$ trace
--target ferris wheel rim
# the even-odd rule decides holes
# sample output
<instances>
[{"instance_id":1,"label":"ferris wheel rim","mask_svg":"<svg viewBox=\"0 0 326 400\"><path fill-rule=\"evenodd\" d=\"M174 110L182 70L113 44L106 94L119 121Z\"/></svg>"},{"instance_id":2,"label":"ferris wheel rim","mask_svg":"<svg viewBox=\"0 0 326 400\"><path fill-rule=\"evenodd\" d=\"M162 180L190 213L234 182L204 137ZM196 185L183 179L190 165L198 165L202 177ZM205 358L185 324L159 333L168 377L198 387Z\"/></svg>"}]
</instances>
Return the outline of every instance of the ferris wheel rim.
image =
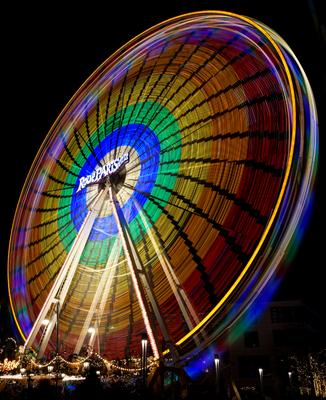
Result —
<instances>
[{"instance_id":1,"label":"ferris wheel rim","mask_svg":"<svg viewBox=\"0 0 326 400\"><path fill-rule=\"evenodd\" d=\"M176 345L180 345L195 334L203 326L211 319L225 302L240 282L249 269L263 245L274 223L284 197L285 192L292 164L295 143L296 121L295 115L296 111L295 97L292 78L287 64L281 50L269 33L256 22L251 19L232 13L221 11L203 11L199 12L189 13L166 20L143 32L134 38L115 52L99 67L94 72L77 91L75 95L71 98L50 129L36 156L25 181L21 196L23 196L24 190L33 171L39 157L52 132L62 117L69 109L74 102L79 93L91 82L92 77L96 76L103 66L109 59L111 63L117 55L122 56L127 49L140 38L144 37L150 32L156 33L156 30L168 23L174 22L183 17L189 17L211 13L215 15L224 15L238 18L253 26L261 32L271 43L278 54L281 60L286 73L290 90L291 105L293 114L291 134L291 143L287 161L285 175L282 182L282 187L272 214L269 219L268 223L260 240L249 260L238 277L236 281L220 301L194 328L175 343ZM17 326L22 337L26 339L16 316L11 295L10 279L8 274L8 284L10 303L14 318ZM9 244L9 249L11 248L12 232L11 232ZM23 200L19 197L18 205ZM18 208L17 206L14 219L15 219Z\"/></svg>"}]
</instances>

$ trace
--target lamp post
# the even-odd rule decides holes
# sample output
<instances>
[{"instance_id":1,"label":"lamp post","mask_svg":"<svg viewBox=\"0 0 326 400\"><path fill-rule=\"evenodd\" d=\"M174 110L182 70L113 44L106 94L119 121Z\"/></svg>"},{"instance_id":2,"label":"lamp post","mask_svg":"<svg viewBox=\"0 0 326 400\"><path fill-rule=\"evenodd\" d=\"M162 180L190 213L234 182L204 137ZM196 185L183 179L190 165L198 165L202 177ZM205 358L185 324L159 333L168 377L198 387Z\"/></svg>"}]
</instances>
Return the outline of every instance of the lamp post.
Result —
<instances>
[{"instance_id":1,"label":"lamp post","mask_svg":"<svg viewBox=\"0 0 326 400\"><path fill-rule=\"evenodd\" d=\"M146 386L147 365L147 349L148 341L147 336L144 332L142 335L141 345L142 349L142 355L141 359L142 363L142 373L143 385Z\"/></svg>"},{"instance_id":2,"label":"lamp post","mask_svg":"<svg viewBox=\"0 0 326 400\"><path fill-rule=\"evenodd\" d=\"M260 390L263 395L263 369L261 368L258 369L259 374L260 384Z\"/></svg>"},{"instance_id":3,"label":"lamp post","mask_svg":"<svg viewBox=\"0 0 326 400\"><path fill-rule=\"evenodd\" d=\"M220 361L219 354L215 354L214 357L215 371L215 375L216 391L216 395L220 394L219 393L219 384L220 366Z\"/></svg>"},{"instance_id":4,"label":"lamp post","mask_svg":"<svg viewBox=\"0 0 326 400\"><path fill-rule=\"evenodd\" d=\"M90 365L91 364L87 361L86 360L83 364L84 372L87 377L89 371Z\"/></svg>"},{"instance_id":5,"label":"lamp post","mask_svg":"<svg viewBox=\"0 0 326 400\"><path fill-rule=\"evenodd\" d=\"M57 298L56 300L55 306L56 312L56 353L58 356L59 352L59 318L60 306L60 302Z\"/></svg>"},{"instance_id":6,"label":"lamp post","mask_svg":"<svg viewBox=\"0 0 326 400\"><path fill-rule=\"evenodd\" d=\"M90 333L89 343L88 345L91 351L92 354L93 352L93 346L94 338L96 330L94 327L89 327L88 330L89 335Z\"/></svg>"},{"instance_id":7,"label":"lamp post","mask_svg":"<svg viewBox=\"0 0 326 400\"><path fill-rule=\"evenodd\" d=\"M292 372L290 371L288 372L289 384L289 388L291 395L293 392L293 385L292 376Z\"/></svg>"}]
</instances>

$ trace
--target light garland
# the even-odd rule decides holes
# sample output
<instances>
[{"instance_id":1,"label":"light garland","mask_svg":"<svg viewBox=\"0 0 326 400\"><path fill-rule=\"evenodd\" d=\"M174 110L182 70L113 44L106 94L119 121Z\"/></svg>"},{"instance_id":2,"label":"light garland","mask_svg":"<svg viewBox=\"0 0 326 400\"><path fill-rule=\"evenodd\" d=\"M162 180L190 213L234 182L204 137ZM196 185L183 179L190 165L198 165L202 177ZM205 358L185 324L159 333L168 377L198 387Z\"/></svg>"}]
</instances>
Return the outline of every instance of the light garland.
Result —
<instances>
[{"instance_id":1,"label":"light garland","mask_svg":"<svg viewBox=\"0 0 326 400\"><path fill-rule=\"evenodd\" d=\"M52 360L44 364L39 363L32 359L27 362L31 364L32 368L36 368L40 370L45 369L59 361L70 367L74 367L77 368L82 366L85 362L89 362L92 358L96 358L104 364L108 371L113 368L121 371L131 373L139 372L143 369L141 367L129 368L120 366L116 364L116 361L110 361L106 359L99 354L95 352L88 356L77 361L73 362L68 361L59 355L55 356ZM16 360L10 361L5 358L4 363L0 363L0 372L9 372L14 370L18 368L21 364L21 360ZM147 369L158 366L158 360L152 357L149 357L150 362L148 364ZM136 364L140 364L140 359L132 358L132 362ZM127 364L127 360L122 360L125 364Z\"/></svg>"},{"instance_id":2,"label":"light garland","mask_svg":"<svg viewBox=\"0 0 326 400\"><path fill-rule=\"evenodd\" d=\"M297 376L298 382L298 388L301 395L313 395L317 397L326 398L326 365L325 361L326 350L321 350L320 352L314 353L309 354L304 356L300 355L295 355L290 357L290 361L291 361L294 372Z\"/></svg>"},{"instance_id":3,"label":"light garland","mask_svg":"<svg viewBox=\"0 0 326 400\"><path fill-rule=\"evenodd\" d=\"M59 360L66 364L67 365L73 367L78 367L90 358L90 356L84 358L78 361L74 362L70 362L66 360L61 356L59 355L60 356L56 356L46 364L40 364L31 359L31 363L34 367L38 367L39 369L48 367L49 366Z\"/></svg>"},{"instance_id":4,"label":"light garland","mask_svg":"<svg viewBox=\"0 0 326 400\"><path fill-rule=\"evenodd\" d=\"M20 361L18 360L9 360L6 358L5 358L3 363L0 363L0 372L10 372L18 368Z\"/></svg>"}]
</instances>

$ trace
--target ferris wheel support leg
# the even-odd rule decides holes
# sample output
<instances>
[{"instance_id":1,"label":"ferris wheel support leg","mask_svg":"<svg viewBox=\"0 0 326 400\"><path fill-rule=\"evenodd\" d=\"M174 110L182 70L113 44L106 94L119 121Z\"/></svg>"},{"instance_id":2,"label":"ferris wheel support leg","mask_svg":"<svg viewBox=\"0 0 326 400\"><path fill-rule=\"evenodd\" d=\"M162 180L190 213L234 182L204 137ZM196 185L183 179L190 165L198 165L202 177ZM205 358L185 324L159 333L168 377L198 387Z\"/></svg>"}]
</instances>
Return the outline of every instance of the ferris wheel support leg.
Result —
<instances>
[{"instance_id":1,"label":"ferris wheel support leg","mask_svg":"<svg viewBox=\"0 0 326 400\"><path fill-rule=\"evenodd\" d=\"M70 287L78 266L80 258L84 249L97 214L93 212L87 222L80 241L78 245L77 250L70 267L65 276L65 280L57 293L56 297L55 297L59 305L59 312L61 307L64 303ZM45 348L46 348L51 335L54 328L54 324L49 327L48 334L44 337L43 341L47 340L48 341L44 344Z\"/></svg>"},{"instance_id":2,"label":"ferris wheel support leg","mask_svg":"<svg viewBox=\"0 0 326 400\"><path fill-rule=\"evenodd\" d=\"M129 233L128 229L126 229L126 233L131 249L134 258L137 264L137 272L140 278L143 289L144 288L150 303L156 319L160 327L162 334L167 345L169 349L175 364L177 364L179 357L178 352L174 344L169 335L165 322L160 313L158 305L150 284L145 270L140 260Z\"/></svg>"},{"instance_id":3,"label":"ferris wheel support leg","mask_svg":"<svg viewBox=\"0 0 326 400\"><path fill-rule=\"evenodd\" d=\"M42 358L53 330L56 322L56 315L54 314L51 319L48 325L47 325L45 333L43 339L42 337L40 342L41 344L38 353L38 358Z\"/></svg>"},{"instance_id":4,"label":"ferris wheel support leg","mask_svg":"<svg viewBox=\"0 0 326 400\"><path fill-rule=\"evenodd\" d=\"M158 245L142 210L137 201L135 201L135 205L143 223L147 230L147 233L151 241L157 256L171 288L177 301L181 311L184 319L190 331L194 327L193 320L196 324L200 323L198 317L188 297L184 291L177 277L174 272L172 267L164 253L160 250ZM190 314L193 319L191 321Z\"/></svg>"},{"instance_id":5,"label":"ferris wheel support leg","mask_svg":"<svg viewBox=\"0 0 326 400\"><path fill-rule=\"evenodd\" d=\"M87 215L63 264L42 308L24 345L24 349L32 346L45 318L50 310L51 306L59 300L60 301L64 300L67 291L69 287L76 270L82 250L83 250L95 220L100 205L104 199L105 193L103 189L95 198ZM48 331L52 333L55 324L52 324L52 331L50 326ZM48 340L51 336L49 332L46 336L49 335ZM47 343L45 345L46 348Z\"/></svg>"},{"instance_id":6,"label":"ferris wheel support leg","mask_svg":"<svg viewBox=\"0 0 326 400\"><path fill-rule=\"evenodd\" d=\"M105 303L110 291L113 279L116 269L116 265L115 265L118 260L119 255L120 251L112 251L107 261L104 272L100 280L90 308L85 319L84 323L77 342L74 351L75 354L79 354L79 353L84 342L95 313L99 302L101 297L100 309L98 314L99 320L103 314ZM99 336L98 335L98 326L96 330L91 333L90 343L88 344L92 345L95 339L95 335ZM117 239L115 243L119 241Z\"/></svg>"},{"instance_id":7,"label":"ferris wheel support leg","mask_svg":"<svg viewBox=\"0 0 326 400\"><path fill-rule=\"evenodd\" d=\"M140 306L148 337L155 357L159 359L159 353L157 343L157 341L154 336L154 322L149 318L150 312L149 305L147 304L145 290L162 333L164 338L167 343L171 343L169 335L163 319L160 314L158 306L147 279L146 274L129 234L126 222L123 214L119 206L119 203L113 190L110 184L109 189L110 197L112 204L113 213L115 218L125 254L138 301Z\"/></svg>"}]
</instances>

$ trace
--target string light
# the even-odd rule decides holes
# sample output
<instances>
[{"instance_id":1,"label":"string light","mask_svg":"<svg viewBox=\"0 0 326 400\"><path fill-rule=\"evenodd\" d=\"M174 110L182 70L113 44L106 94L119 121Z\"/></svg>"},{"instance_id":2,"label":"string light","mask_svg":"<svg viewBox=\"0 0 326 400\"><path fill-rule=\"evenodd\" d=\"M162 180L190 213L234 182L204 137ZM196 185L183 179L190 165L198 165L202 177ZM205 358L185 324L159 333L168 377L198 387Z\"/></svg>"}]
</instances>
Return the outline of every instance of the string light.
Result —
<instances>
[{"instance_id":1,"label":"string light","mask_svg":"<svg viewBox=\"0 0 326 400\"><path fill-rule=\"evenodd\" d=\"M20 363L20 361L13 360L11 361L6 358L5 358L3 363L0 363L0 372L9 372L14 370L17 369Z\"/></svg>"},{"instance_id":2,"label":"string light","mask_svg":"<svg viewBox=\"0 0 326 400\"><path fill-rule=\"evenodd\" d=\"M106 359L99 354L95 352L90 355L77 361L72 362L68 361L61 356L57 355L47 363L42 364L32 359L28 361L32 369L37 369L40 371L43 369L47 369L50 374L54 369L54 365L58 362L62 363L67 366L73 368L79 368L82 366L85 368L89 368L92 364L92 360L97 359L103 363L106 367L108 371L115 369L123 372L134 373L140 372L143 368L137 366L133 368L130 368L118 365L116 360L110 361ZM10 361L6 358L3 363L0 363L0 372L7 373L12 371L18 368L21 364L21 360L17 360ZM158 360L153 357L149 357L149 362L147 368L150 369L158 366ZM141 359L135 358L131 358L132 363L136 365L141 365ZM22 374L26 373L26 368L21 368ZM128 360L121 360L120 362L127 364Z\"/></svg>"}]
</instances>

